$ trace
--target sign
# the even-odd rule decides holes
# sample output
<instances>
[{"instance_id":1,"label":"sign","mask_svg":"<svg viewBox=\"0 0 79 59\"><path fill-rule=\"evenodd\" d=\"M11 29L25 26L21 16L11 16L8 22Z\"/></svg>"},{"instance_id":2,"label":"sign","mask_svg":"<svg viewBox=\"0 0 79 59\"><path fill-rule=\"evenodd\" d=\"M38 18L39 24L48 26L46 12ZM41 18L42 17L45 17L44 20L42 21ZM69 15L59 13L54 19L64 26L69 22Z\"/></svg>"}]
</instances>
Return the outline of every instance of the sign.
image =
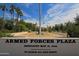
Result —
<instances>
[{"instance_id":1,"label":"sign","mask_svg":"<svg viewBox=\"0 0 79 59\"><path fill-rule=\"evenodd\" d=\"M79 38L57 38L53 39L55 38L49 39L44 39L46 38L41 39L43 38L37 39L39 38L32 38L34 39L30 38L32 39L28 38L22 38L18 37L12 38L14 37L9 38L11 37L7 38L9 37L5 38L0 38L0 55L3 56L62 56L60 55L64 56L68 56L77 55L75 56L79 55L79 50L78 52L79 48Z\"/></svg>"}]
</instances>

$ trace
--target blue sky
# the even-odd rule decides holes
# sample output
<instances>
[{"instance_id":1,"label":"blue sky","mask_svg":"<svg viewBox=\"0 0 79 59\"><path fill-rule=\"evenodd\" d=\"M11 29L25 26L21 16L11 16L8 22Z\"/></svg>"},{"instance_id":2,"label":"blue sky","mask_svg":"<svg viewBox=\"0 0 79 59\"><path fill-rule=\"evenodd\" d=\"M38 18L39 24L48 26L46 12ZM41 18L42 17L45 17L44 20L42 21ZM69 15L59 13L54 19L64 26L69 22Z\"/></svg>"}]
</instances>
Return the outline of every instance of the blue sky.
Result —
<instances>
[{"instance_id":1,"label":"blue sky","mask_svg":"<svg viewBox=\"0 0 79 59\"><path fill-rule=\"evenodd\" d=\"M71 3L70 4L68 3L63 4L65 3L56 3L58 4L54 3L42 3L41 6L41 11L42 15L41 13L42 20L41 18L42 22L42 26L45 26L43 27L48 26L52 26L56 24L65 23L69 21L74 22L74 18L76 17L76 14L79 14L79 4L75 3L77 4ZM38 23L38 16L39 18L38 11L38 4L36 3L28 3L30 4L25 3L27 4L23 3L25 4L19 3L13 5L15 5L15 6L20 8L22 11L24 15L23 18L26 22ZM10 18L10 14L8 10L6 13L6 18ZM8 8L9 8L11 4L9 3L6 4ZM0 16L2 16L2 12L0 9Z\"/></svg>"}]
</instances>

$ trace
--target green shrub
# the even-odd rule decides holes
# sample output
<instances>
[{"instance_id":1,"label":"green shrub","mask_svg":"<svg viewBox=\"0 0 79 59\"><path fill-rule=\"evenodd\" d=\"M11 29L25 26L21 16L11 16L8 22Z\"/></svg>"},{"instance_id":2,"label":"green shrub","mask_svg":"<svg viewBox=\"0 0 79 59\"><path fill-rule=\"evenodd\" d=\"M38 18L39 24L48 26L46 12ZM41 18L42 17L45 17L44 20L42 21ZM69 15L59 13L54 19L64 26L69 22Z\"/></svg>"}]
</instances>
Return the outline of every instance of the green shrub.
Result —
<instances>
[{"instance_id":1,"label":"green shrub","mask_svg":"<svg viewBox=\"0 0 79 59\"><path fill-rule=\"evenodd\" d=\"M0 37L11 37L13 36L9 34L11 33L6 33L0 32Z\"/></svg>"}]
</instances>

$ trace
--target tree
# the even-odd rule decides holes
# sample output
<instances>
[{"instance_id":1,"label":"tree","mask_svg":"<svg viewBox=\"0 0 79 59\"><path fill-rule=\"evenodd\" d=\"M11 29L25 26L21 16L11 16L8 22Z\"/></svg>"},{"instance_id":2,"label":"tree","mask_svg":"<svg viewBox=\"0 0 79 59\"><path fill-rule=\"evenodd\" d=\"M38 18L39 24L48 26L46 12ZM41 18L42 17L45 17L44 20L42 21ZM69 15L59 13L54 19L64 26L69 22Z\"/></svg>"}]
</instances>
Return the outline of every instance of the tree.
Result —
<instances>
[{"instance_id":1,"label":"tree","mask_svg":"<svg viewBox=\"0 0 79 59\"><path fill-rule=\"evenodd\" d=\"M14 29L13 28L13 24L11 23L14 21L10 20L6 20L5 27L5 29L10 30Z\"/></svg>"},{"instance_id":2,"label":"tree","mask_svg":"<svg viewBox=\"0 0 79 59\"><path fill-rule=\"evenodd\" d=\"M20 8L17 7L15 10L17 15L17 22L20 21L21 16L23 16L23 14Z\"/></svg>"},{"instance_id":3,"label":"tree","mask_svg":"<svg viewBox=\"0 0 79 59\"><path fill-rule=\"evenodd\" d=\"M5 12L7 9L5 4L1 4L3 5L0 5L0 8L3 12L3 21L5 20ZM3 30L4 27L4 23L3 23L2 28Z\"/></svg>"},{"instance_id":4,"label":"tree","mask_svg":"<svg viewBox=\"0 0 79 59\"><path fill-rule=\"evenodd\" d=\"M26 26L23 24L18 24L16 28L16 31L19 32L24 31L28 31L28 27L27 29Z\"/></svg>"},{"instance_id":5,"label":"tree","mask_svg":"<svg viewBox=\"0 0 79 59\"><path fill-rule=\"evenodd\" d=\"M15 29L15 21L14 17L15 7L12 3L12 5L10 5L10 9L9 9L11 16L11 20L13 20L13 29Z\"/></svg>"},{"instance_id":6,"label":"tree","mask_svg":"<svg viewBox=\"0 0 79 59\"><path fill-rule=\"evenodd\" d=\"M1 16L0 19L0 31L2 29L2 25L4 22Z\"/></svg>"},{"instance_id":7,"label":"tree","mask_svg":"<svg viewBox=\"0 0 79 59\"><path fill-rule=\"evenodd\" d=\"M9 10L11 15L11 19L15 20L14 19L14 15L15 7L13 4L10 6L10 10Z\"/></svg>"},{"instance_id":8,"label":"tree","mask_svg":"<svg viewBox=\"0 0 79 59\"><path fill-rule=\"evenodd\" d=\"M51 26L47 26L47 30L48 32L52 32L52 27Z\"/></svg>"},{"instance_id":9,"label":"tree","mask_svg":"<svg viewBox=\"0 0 79 59\"><path fill-rule=\"evenodd\" d=\"M23 16L23 14L20 8L16 7L15 10L17 15L16 24L16 28L19 24L21 16Z\"/></svg>"},{"instance_id":10,"label":"tree","mask_svg":"<svg viewBox=\"0 0 79 59\"><path fill-rule=\"evenodd\" d=\"M5 17L5 12L7 9L5 4L1 4L3 5L0 5L0 8L3 12L3 20Z\"/></svg>"},{"instance_id":11,"label":"tree","mask_svg":"<svg viewBox=\"0 0 79 59\"><path fill-rule=\"evenodd\" d=\"M23 13L20 9L19 14L20 20L21 22L21 18L23 15Z\"/></svg>"}]
</instances>

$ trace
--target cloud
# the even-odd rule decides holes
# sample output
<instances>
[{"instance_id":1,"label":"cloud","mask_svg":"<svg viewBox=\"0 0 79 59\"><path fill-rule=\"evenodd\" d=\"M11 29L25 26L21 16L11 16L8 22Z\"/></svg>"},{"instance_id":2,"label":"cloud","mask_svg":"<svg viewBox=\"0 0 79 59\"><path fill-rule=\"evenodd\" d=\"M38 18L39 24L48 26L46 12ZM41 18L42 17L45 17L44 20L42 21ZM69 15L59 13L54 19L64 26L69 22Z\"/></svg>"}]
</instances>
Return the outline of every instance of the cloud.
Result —
<instances>
[{"instance_id":1,"label":"cloud","mask_svg":"<svg viewBox=\"0 0 79 59\"><path fill-rule=\"evenodd\" d=\"M10 19L11 18L11 14L7 12L5 13L5 17Z\"/></svg>"},{"instance_id":2,"label":"cloud","mask_svg":"<svg viewBox=\"0 0 79 59\"><path fill-rule=\"evenodd\" d=\"M24 11L22 10L23 15L24 19L29 18L31 18L31 16Z\"/></svg>"},{"instance_id":3,"label":"cloud","mask_svg":"<svg viewBox=\"0 0 79 59\"><path fill-rule=\"evenodd\" d=\"M38 19L32 18L28 19L30 18L26 19L23 21L30 23L36 24L39 25L38 21L36 20Z\"/></svg>"},{"instance_id":4,"label":"cloud","mask_svg":"<svg viewBox=\"0 0 79 59\"><path fill-rule=\"evenodd\" d=\"M24 5L28 8L33 4L31 3L24 3Z\"/></svg>"},{"instance_id":5,"label":"cloud","mask_svg":"<svg viewBox=\"0 0 79 59\"><path fill-rule=\"evenodd\" d=\"M51 5L51 9L50 7L47 11L47 14L45 15L44 20L48 20L47 21L51 20L51 18L53 18L57 16L59 16L59 14L63 11L64 5L65 4L54 4L56 5L52 7L52 3ZM50 5L50 4L49 3L49 5Z\"/></svg>"},{"instance_id":6,"label":"cloud","mask_svg":"<svg viewBox=\"0 0 79 59\"><path fill-rule=\"evenodd\" d=\"M39 24L37 19L35 18L34 18L28 14L24 11L22 11L25 18L24 19L25 22L36 24L37 22L37 26Z\"/></svg>"},{"instance_id":7,"label":"cloud","mask_svg":"<svg viewBox=\"0 0 79 59\"><path fill-rule=\"evenodd\" d=\"M56 4L56 5L52 7L49 9L48 9L47 13L44 18L45 20L46 18L46 24L44 25L48 25L52 26L56 24L65 23L69 21L74 22L74 18L75 18L77 13L79 13L79 4L74 4L70 7L69 8L67 4L62 4L62 7L61 4ZM66 10L63 12L61 12L65 9L68 9ZM65 8L66 7L68 8Z\"/></svg>"}]
</instances>

